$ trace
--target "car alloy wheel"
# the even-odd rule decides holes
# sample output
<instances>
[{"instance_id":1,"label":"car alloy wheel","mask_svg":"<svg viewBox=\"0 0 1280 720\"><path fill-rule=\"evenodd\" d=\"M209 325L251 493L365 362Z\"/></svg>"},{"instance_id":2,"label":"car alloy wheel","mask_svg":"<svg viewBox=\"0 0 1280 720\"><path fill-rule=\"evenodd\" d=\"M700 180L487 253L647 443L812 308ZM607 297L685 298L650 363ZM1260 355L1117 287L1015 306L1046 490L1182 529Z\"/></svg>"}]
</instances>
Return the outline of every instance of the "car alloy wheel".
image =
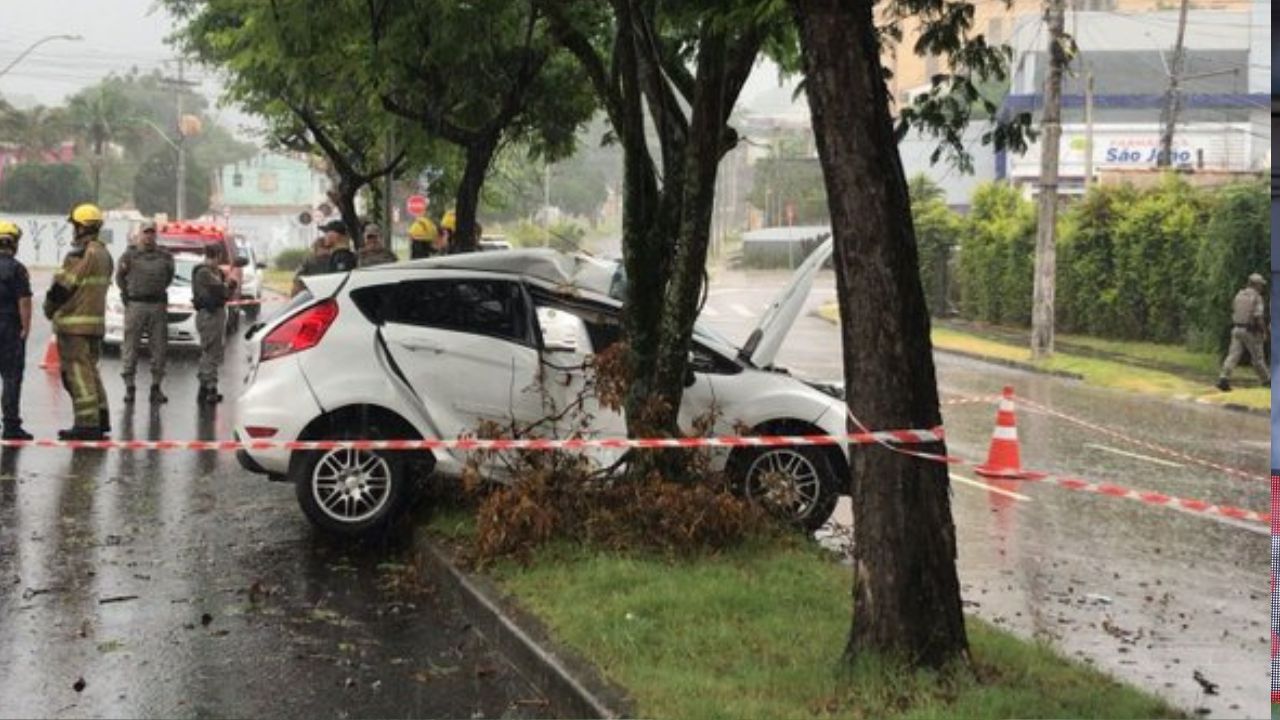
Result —
<instances>
[{"instance_id":1,"label":"car alloy wheel","mask_svg":"<svg viewBox=\"0 0 1280 720\"><path fill-rule=\"evenodd\" d=\"M780 448L766 451L755 457L748 467L745 476L747 497L760 501L772 510L789 519L802 520L810 515L818 503L822 490L823 480L820 471L808 457L791 448Z\"/></svg>"},{"instance_id":2,"label":"car alloy wheel","mask_svg":"<svg viewBox=\"0 0 1280 720\"><path fill-rule=\"evenodd\" d=\"M310 489L317 508L330 518L340 523L355 524L367 521L377 516L390 501L393 480L392 469L385 458L369 451L354 449L333 449L321 456L311 470Z\"/></svg>"}]
</instances>

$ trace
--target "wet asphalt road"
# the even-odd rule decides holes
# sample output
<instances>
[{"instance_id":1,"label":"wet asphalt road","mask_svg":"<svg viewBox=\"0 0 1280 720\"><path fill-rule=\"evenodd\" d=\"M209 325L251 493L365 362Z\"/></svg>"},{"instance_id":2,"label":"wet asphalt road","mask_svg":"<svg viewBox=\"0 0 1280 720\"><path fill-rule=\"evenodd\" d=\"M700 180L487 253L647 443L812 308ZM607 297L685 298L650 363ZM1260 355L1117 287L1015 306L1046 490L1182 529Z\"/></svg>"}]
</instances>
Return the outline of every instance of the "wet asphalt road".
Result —
<instances>
[{"instance_id":1,"label":"wet asphalt road","mask_svg":"<svg viewBox=\"0 0 1280 720\"><path fill-rule=\"evenodd\" d=\"M399 544L360 546L333 542L315 534L297 510L291 489L245 474L228 453L51 451L32 449L0 453L0 716L275 716L298 717L542 715L535 693L471 633L429 582L407 570ZM953 490L964 598L971 612L1161 694L1187 709L1204 708L1218 718L1266 715L1266 529L1033 483L982 486L964 469ZM1257 476L1247 480L1145 449L1021 407L1018 414L1024 462L1037 469L1264 510L1269 441L1265 419L1196 405L1093 390L1069 381L938 355L943 399L990 395L1004 385L1064 413ZM155 413L143 402L131 411L121 406L117 356L103 362L117 439L229 438L235 402L203 414L195 406L195 354L175 353L166 387L172 401ZM715 280L706 320L735 340L747 336L758 310L785 279L777 274L721 273ZM807 315L800 319L778 361L798 374L821 379L840 378L839 338L833 325ZM48 331L41 321L31 344L24 406L30 429L43 438L69 423L70 406L55 377L36 370ZM986 402L944 407L950 450L968 459L984 458L994 416L994 406ZM243 373L243 348L230 347L222 385L229 398ZM833 295L833 279L821 275L811 304ZM1196 671L1220 686L1212 696L1192 677Z\"/></svg>"},{"instance_id":2,"label":"wet asphalt road","mask_svg":"<svg viewBox=\"0 0 1280 720\"><path fill-rule=\"evenodd\" d=\"M291 488L244 473L226 453L59 451L24 449L0 453L0 717L515 717L548 714L537 693L466 625L458 610L408 565L405 537L362 545L333 541L314 532L297 509ZM114 439L228 438L235 409L232 401L211 412L196 408L195 352L173 353L165 388L172 402L153 410L145 401L130 409L120 405L119 356L110 354L103 362L103 377L111 396ZM36 369L49 331L41 321L29 346L29 371L23 399L27 425L40 438L69 423L70 405L55 376ZM243 347L232 344L221 383L229 398L244 371ZM143 389L147 381L145 360L138 378Z\"/></svg>"},{"instance_id":3,"label":"wet asphalt road","mask_svg":"<svg viewBox=\"0 0 1280 720\"><path fill-rule=\"evenodd\" d=\"M1068 490L1042 483L1002 482L980 485L981 478L964 468L954 470L953 509L958 531L960 576L967 610L998 625L1054 644L1061 651L1162 696L1191 712L1199 708L1215 717L1265 717L1268 713L1268 528ZM1210 462L1246 471L1253 478L1241 478L1021 407L1017 414L1024 466L1038 470L1264 511L1270 506L1268 418L1184 402L1092 389L1073 381L937 354L939 382L943 401L996 394L1008 383L1021 395L1068 415ZM732 340L742 341L755 324L748 317L769 301L784 277L777 273L722 272L713 281L706 320ZM800 317L777 361L798 375L818 379L842 379L838 329L815 316ZM984 460L995 417L993 402L943 406L949 451L969 460ZM833 275L820 275L809 307L835 297ZM1218 687L1212 696L1192 676L1197 671ZM845 501L837 511L837 520L847 524L851 513Z\"/></svg>"}]
</instances>

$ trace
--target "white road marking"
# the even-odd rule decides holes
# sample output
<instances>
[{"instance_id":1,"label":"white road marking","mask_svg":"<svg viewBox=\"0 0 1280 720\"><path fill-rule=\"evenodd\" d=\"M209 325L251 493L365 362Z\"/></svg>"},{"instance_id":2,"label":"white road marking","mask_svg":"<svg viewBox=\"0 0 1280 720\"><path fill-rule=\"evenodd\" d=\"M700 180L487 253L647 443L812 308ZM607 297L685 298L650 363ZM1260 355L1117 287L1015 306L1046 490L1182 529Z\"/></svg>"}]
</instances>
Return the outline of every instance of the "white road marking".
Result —
<instances>
[{"instance_id":1,"label":"white road marking","mask_svg":"<svg viewBox=\"0 0 1280 720\"><path fill-rule=\"evenodd\" d=\"M748 308L738 303L734 303L730 305L730 309L739 317L748 318L756 316Z\"/></svg>"},{"instance_id":2,"label":"white road marking","mask_svg":"<svg viewBox=\"0 0 1280 720\"><path fill-rule=\"evenodd\" d=\"M951 472L950 477L953 481L992 492L1025 502L1031 501L1031 498L1025 495L995 487L985 482L972 479L952 473Z\"/></svg>"},{"instance_id":3,"label":"white road marking","mask_svg":"<svg viewBox=\"0 0 1280 720\"><path fill-rule=\"evenodd\" d=\"M1169 467L1180 468L1185 466L1183 464L1115 448L1109 446L1091 443L1085 443L1084 446L1126 457L1137 459Z\"/></svg>"}]
</instances>

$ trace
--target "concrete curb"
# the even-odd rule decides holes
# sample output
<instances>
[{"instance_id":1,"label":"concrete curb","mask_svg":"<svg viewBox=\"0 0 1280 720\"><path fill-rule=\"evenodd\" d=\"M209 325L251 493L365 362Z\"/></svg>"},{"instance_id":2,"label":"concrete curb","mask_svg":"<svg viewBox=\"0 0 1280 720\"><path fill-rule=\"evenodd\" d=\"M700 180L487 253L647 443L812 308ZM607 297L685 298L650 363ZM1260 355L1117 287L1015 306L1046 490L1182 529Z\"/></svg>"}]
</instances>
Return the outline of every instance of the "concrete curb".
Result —
<instances>
[{"instance_id":1,"label":"concrete curb","mask_svg":"<svg viewBox=\"0 0 1280 720\"><path fill-rule=\"evenodd\" d=\"M465 573L456 566L449 552L436 543L423 527L415 527L413 537L413 561L456 600L473 628L505 654L525 677L545 695L555 716L571 718L622 718L628 705L623 691L609 685L592 666L566 650L555 646L544 626L536 619L512 605L495 586L485 578Z\"/></svg>"},{"instance_id":2,"label":"concrete curb","mask_svg":"<svg viewBox=\"0 0 1280 720\"><path fill-rule=\"evenodd\" d=\"M932 348L935 352L948 354L974 360L998 365L1033 373L1080 381L1084 380L1084 375L1067 371L1044 369L1030 363L994 357L977 353L935 346Z\"/></svg>"}]
</instances>

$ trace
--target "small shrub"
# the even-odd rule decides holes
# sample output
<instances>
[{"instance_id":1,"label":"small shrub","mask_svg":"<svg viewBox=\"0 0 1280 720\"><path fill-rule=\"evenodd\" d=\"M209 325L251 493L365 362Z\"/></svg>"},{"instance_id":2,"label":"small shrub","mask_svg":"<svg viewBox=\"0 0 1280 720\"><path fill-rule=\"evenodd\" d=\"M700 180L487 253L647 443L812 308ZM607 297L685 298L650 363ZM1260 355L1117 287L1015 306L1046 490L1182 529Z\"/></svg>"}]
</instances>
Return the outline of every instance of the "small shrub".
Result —
<instances>
[{"instance_id":1,"label":"small shrub","mask_svg":"<svg viewBox=\"0 0 1280 720\"><path fill-rule=\"evenodd\" d=\"M282 251L273 258L273 264L275 269L285 271L296 271L302 264L310 252L304 248L291 248Z\"/></svg>"}]
</instances>

